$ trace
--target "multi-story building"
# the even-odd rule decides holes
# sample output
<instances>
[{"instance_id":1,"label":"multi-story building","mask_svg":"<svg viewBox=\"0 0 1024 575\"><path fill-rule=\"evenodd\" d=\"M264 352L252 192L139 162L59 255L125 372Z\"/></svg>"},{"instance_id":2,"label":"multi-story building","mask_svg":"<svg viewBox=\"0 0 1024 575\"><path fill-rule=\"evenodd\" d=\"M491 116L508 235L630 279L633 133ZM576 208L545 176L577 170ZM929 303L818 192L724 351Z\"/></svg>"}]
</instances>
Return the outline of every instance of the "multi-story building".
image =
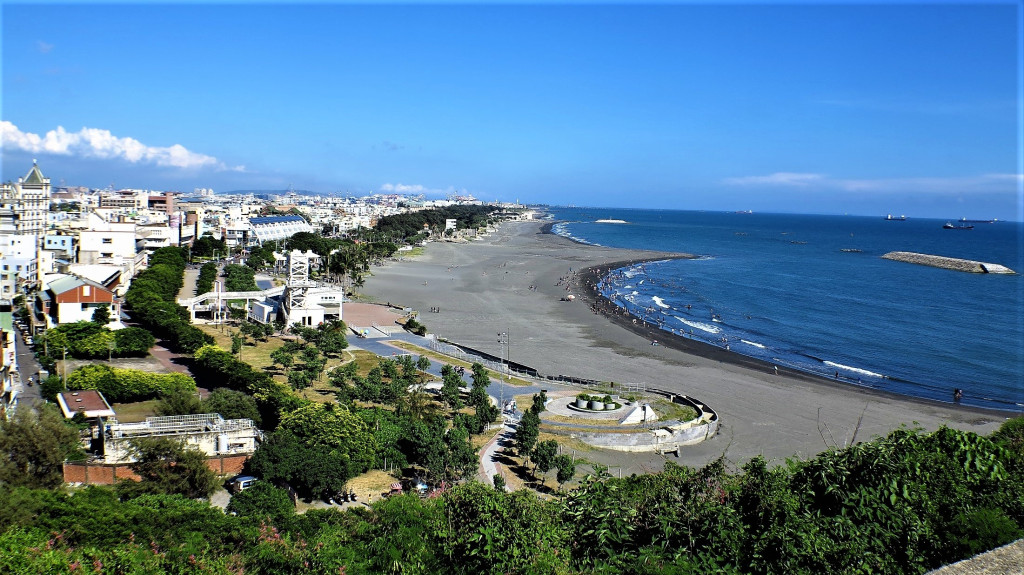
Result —
<instances>
[{"instance_id":1,"label":"multi-story building","mask_svg":"<svg viewBox=\"0 0 1024 575\"><path fill-rule=\"evenodd\" d=\"M25 177L19 178L18 182L11 182L0 184L0 234L42 234L46 227L51 191L50 179L44 177L35 162L32 168Z\"/></svg>"},{"instance_id":2,"label":"multi-story building","mask_svg":"<svg viewBox=\"0 0 1024 575\"><path fill-rule=\"evenodd\" d=\"M39 277L39 236L31 234L0 234L0 299L12 299L38 287ZM52 262L52 257L46 259Z\"/></svg>"}]
</instances>

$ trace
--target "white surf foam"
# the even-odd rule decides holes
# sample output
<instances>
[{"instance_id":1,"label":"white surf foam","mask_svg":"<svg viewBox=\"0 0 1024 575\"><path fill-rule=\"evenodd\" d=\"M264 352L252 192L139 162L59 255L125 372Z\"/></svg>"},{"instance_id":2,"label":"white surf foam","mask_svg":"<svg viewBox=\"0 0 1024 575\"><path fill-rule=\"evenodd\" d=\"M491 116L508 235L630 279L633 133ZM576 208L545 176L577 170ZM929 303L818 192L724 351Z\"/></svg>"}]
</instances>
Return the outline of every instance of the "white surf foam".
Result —
<instances>
[{"instance_id":1,"label":"white surf foam","mask_svg":"<svg viewBox=\"0 0 1024 575\"><path fill-rule=\"evenodd\" d=\"M828 366L852 372L864 375L873 377L884 378L884 375L862 369L844 365L829 361L824 361L823 363Z\"/></svg>"},{"instance_id":2,"label":"white surf foam","mask_svg":"<svg viewBox=\"0 0 1024 575\"><path fill-rule=\"evenodd\" d=\"M679 321L684 324L689 326L709 333L716 334L721 333L721 331L718 327L700 322L692 321L687 320L677 316L673 316Z\"/></svg>"},{"instance_id":3,"label":"white surf foam","mask_svg":"<svg viewBox=\"0 0 1024 575\"><path fill-rule=\"evenodd\" d=\"M661 298L657 296L653 296L652 299L659 307L666 309L670 308L670 306L664 303L664 302Z\"/></svg>"},{"instance_id":4,"label":"white surf foam","mask_svg":"<svg viewBox=\"0 0 1024 575\"><path fill-rule=\"evenodd\" d=\"M755 342L742 339L740 341L745 344L753 346L761 349L765 349L765 345Z\"/></svg>"}]
</instances>

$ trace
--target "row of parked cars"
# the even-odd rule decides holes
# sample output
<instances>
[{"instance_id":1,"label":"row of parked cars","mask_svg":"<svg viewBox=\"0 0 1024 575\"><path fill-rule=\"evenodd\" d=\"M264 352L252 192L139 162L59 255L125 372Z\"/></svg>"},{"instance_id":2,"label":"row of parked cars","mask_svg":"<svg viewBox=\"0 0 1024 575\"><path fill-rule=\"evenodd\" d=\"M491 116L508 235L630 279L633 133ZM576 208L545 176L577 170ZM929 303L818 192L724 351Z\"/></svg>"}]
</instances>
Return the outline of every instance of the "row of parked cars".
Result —
<instances>
[{"instance_id":1,"label":"row of parked cars","mask_svg":"<svg viewBox=\"0 0 1024 575\"><path fill-rule=\"evenodd\" d=\"M33 345L33 340L31 336L27 325L24 320L19 317L16 317L14 322L16 326L21 333L25 343L30 346Z\"/></svg>"}]
</instances>

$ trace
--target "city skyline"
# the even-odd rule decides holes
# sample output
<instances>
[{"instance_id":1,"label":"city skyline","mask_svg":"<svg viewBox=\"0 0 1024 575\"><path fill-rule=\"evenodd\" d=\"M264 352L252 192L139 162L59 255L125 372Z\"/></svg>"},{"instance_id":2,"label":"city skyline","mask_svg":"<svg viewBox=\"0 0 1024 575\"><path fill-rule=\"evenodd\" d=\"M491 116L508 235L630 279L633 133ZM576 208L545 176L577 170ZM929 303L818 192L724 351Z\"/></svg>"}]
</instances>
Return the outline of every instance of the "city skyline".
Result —
<instances>
[{"instance_id":1,"label":"city skyline","mask_svg":"<svg viewBox=\"0 0 1024 575\"><path fill-rule=\"evenodd\" d=\"M1010 2L990 5L699 5L352 5L3 5L3 179L17 180L36 158L47 177L73 185L166 189L306 189L322 193L471 194L482 200L575 205L804 213L905 214L911 217L1022 219L1019 137L1020 10Z\"/></svg>"}]
</instances>

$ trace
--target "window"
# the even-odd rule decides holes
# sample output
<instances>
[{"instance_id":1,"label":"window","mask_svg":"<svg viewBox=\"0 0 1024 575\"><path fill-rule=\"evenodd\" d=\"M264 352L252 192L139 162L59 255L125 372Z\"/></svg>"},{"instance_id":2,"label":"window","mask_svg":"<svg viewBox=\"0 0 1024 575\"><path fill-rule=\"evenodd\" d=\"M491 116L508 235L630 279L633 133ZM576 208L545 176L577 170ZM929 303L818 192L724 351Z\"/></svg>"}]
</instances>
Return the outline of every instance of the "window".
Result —
<instances>
[{"instance_id":1,"label":"window","mask_svg":"<svg viewBox=\"0 0 1024 575\"><path fill-rule=\"evenodd\" d=\"M112 238L103 238L102 241L103 244L112 244Z\"/></svg>"},{"instance_id":2,"label":"window","mask_svg":"<svg viewBox=\"0 0 1024 575\"><path fill-rule=\"evenodd\" d=\"M82 295L85 296L90 296L91 294L91 286L86 285L82 287Z\"/></svg>"}]
</instances>

